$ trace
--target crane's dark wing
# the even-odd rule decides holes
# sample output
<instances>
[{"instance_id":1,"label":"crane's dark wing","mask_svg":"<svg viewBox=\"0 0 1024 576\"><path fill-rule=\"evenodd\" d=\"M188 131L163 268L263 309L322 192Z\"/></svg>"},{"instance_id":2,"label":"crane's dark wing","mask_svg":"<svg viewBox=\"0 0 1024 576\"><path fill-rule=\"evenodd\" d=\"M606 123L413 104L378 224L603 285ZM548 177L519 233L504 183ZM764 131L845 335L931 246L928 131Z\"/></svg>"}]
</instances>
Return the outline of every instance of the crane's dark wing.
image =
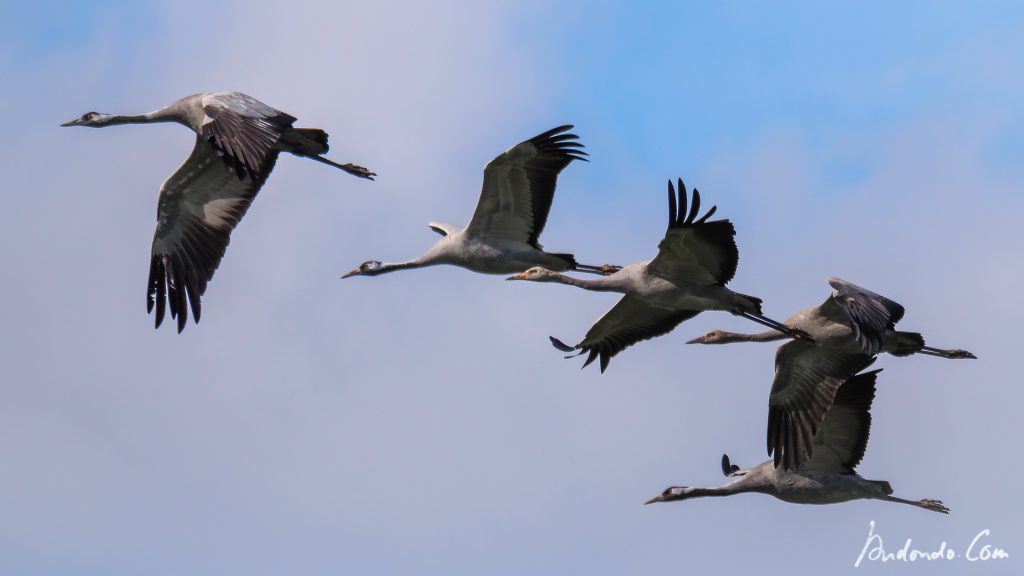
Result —
<instances>
[{"instance_id":1,"label":"crane's dark wing","mask_svg":"<svg viewBox=\"0 0 1024 576\"><path fill-rule=\"evenodd\" d=\"M873 361L873 357L862 353L845 353L795 339L779 347L776 356L776 372L769 400L767 443L769 456L774 454L774 466L789 470L798 469L814 452L813 439L833 403L836 392L842 384Z\"/></svg>"},{"instance_id":2,"label":"crane's dark wing","mask_svg":"<svg viewBox=\"0 0 1024 576\"><path fill-rule=\"evenodd\" d=\"M208 119L202 126L201 135L224 161L241 178L248 176L250 180L255 180L263 173L272 149L283 133L290 128L296 119L249 96L238 92L224 92L202 96L202 107Z\"/></svg>"},{"instance_id":3,"label":"crane's dark wing","mask_svg":"<svg viewBox=\"0 0 1024 576\"><path fill-rule=\"evenodd\" d=\"M873 292L837 278L829 278L828 282L834 289L832 299L848 317L855 337L866 353L874 355L881 351L885 330L894 328L895 324L901 320L904 314L904 308L899 304Z\"/></svg>"},{"instance_id":4,"label":"crane's dark wing","mask_svg":"<svg viewBox=\"0 0 1024 576\"><path fill-rule=\"evenodd\" d=\"M871 421L870 408L875 395L875 385L879 369L856 375L841 385L835 396L833 404L813 440L814 455L800 467L800 472L812 472L853 474L864 455L869 437Z\"/></svg>"},{"instance_id":5,"label":"crane's dark wing","mask_svg":"<svg viewBox=\"0 0 1024 576\"><path fill-rule=\"evenodd\" d=\"M154 236L147 294L147 311L156 310L155 325L159 327L164 317L166 299L169 303L172 318L177 318L178 333L183 330L187 320L186 298L195 322L200 321L201 299L228 246L231 233L244 215L275 164L279 151L271 150L262 161L261 170L254 179L240 178L219 159L214 147L201 136L197 136L195 147L186 161L162 186L158 204L158 222Z\"/></svg>"},{"instance_id":6,"label":"crane's dark wing","mask_svg":"<svg viewBox=\"0 0 1024 576\"><path fill-rule=\"evenodd\" d=\"M472 219L467 227L467 233L515 242L527 243L540 250L538 239L545 225L552 202L559 173L573 160L587 160L575 134L567 133L573 126L565 125L540 134L513 147L490 162L485 168L482 192Z\"/></svg>"},{"instance_id":7,"label":"crane's dark wing","mask_svg":"<svg viewBox=\"0 0 1024 576\"><path fill-rule=\"evenodd\" d=\"M626 295L594 324L580 343L574 347L569 347L552 337L554 345L564 351L580 350L578 354L589 353L583 367L592 363L596 358L600 358L600 370L604 372L611 358L626 348L638 342L667 334L684 321L697 315L701 311L679 310L670 310L651 306L636 296Z\"/></svg>"},{"instance_id":8,"label":"crane's dark wing","mask_svg":"<svg viewBox=\"0 0 1024 576\"><path fill-rule=\"evenodd\" d=\"M687 211L687 194L681 178L678 182L678 207L676 200L676 192L670 180L668 184L669 210L669 226L665 236L659 245L659 253L647 267L650 272L677 285L697 284L702 285L725 285L734 276L738 261L738 250L734 240L735 230L731 222L727 220L707 221L716 210L715 206L698 219L700 208L700 193L694 188L692 205Z\"/></svg>"}]
</instances>

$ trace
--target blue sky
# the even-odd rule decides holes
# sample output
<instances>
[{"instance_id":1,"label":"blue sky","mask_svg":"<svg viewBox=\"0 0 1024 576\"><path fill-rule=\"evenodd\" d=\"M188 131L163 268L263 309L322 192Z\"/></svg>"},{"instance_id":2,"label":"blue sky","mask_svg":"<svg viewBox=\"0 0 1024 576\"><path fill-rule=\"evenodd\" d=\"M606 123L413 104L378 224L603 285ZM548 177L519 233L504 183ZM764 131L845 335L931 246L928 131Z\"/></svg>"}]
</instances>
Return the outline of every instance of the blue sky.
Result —
<instances>
[{"instance_id":1,"label":"blue sky","mask_svg":"<svg viewBox=\"0 0 1024 576\"><path fill-rule=\"evenodd\" d=\"M861 3L829 7L805 3L444 3L434 7L397 3L35 2L11 6L0 24L0 95L8 111L0 233L5 249L0 420L0 574L657 574L785 568L811 572L1020 573L1024 535L1017 489L1021 399L1014 292L1021 282L1024 157L1024 10L1016 3ZM546 337L578 338L616 298L558 286L525 285L443 268L340 281L338 275L367 259L398 260L416 256L435 240L427 221L466 222L472 213L484 163L521 139L566 122L574 123L593 160L566 168L543 240L550 250L575 252L581 261L626 263L654 256L665 223L664 182L681 176L737 226L741 260L733 289L764 297L766 313L781 319L828 296L827 276L839 276L885 294L908 308L902 329L921 331L933 346L970 348L978 362L882 357L871 444L860 471L866 478L890 480L900 497L942 499L954 512L948 517L876 501L807 508L755 495L645 507L639 504L671 484L717 485L722 452L744 467L761 462L773 346L687 348L683 342L712 328L753 329L729 315L707 314L618 356L604 375L561 359ZM295 158L284 158L239 229L206 296L203 321L180 334L153 329L142 302L157 190L188 153L194 137L177 125L66 130L56 125L90 110L130 114L152 110L188 93L240 89L331 133L332 158L368 165L382 176L370 184ZM1011 560L852 567L872 519L894 549L909 537L926 549L945 541L960 550L983 528Z\"/></svg>"}]
</instances>

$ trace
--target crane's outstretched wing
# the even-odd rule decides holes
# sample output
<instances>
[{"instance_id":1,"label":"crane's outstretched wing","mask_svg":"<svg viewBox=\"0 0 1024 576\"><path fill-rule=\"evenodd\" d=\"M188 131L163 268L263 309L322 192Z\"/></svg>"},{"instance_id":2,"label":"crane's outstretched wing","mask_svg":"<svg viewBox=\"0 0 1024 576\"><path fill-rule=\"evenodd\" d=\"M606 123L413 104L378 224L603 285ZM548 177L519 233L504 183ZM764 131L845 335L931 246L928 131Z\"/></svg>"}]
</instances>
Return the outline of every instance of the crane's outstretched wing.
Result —
<instances>
[{"instance_id":1,"label":"crane's outstretched wing","mask_svg":"<svg viewBox=\"0 0 1024 576\"><path fill-rule=\"evenodd\" d=\"M238 177L255 180L263 173L273 147L297 119L273 108L248 95L236 92L223 92L202 96L202 107L208 119L202 126L201 133L227 165L233 169Z\"/></svg>"},{"instance_id":2,"label":"crane's outstretched wing","mask_svg":"<svg viewBox=\"0 0 1024 576\"><path fill-rule=\"evenodd\" d=\"M801 472L811 472L853 474L864 455L869 437L871 421L870 408L875 395L875 387L878 370L858 374L841 385L835 396L833 404L813 440L814 455L799 468Z\"/></svg>"},{"instance_id":3,"label":"crane's outstretched wing","mask_svg":"<svg viewBox=\"0 0 1024 576\"><path fill-rule=\"evenodd\" d=\"M160 327L164 317L166 299L169 303L171 318L177 318L178 333L184 329L187 319L186 298L195 322L200 321L201 299L228 246L231 233L244 215L274 166L279 152L271 149L262 160L260 173L254 178L240 178L219 159L214 147L201 136L197 136L195 147L185 162L162 186L158 204L158 221L154 237L147 293L147 311L152 312L156 308L155 326Z\"/></svg>"},{"instance_id":4,"label":"crane's outstretched wing","mask_svg":"<svg viewBox=\"0 0 1024 576\"><path fill-rule=\"evenodd\" d=\"M835 289L831 300L840 307L849 319L856 339L866 353L874 355L879 353L882 347L885 330L894 328L895 324L901 320L904 314L904 308L899 304L873 292L837 278L829 278L828 282Z\"/></svg>"},{"instance_id":5,"label":"crane's outstretched wing","mask_svg":"<svg viewBox=\"0 0 1024 576\"><path fill-rule=\"evenodd\" d=\"M697 315L701 311L679 310L670 310L651 306L638 297L631 295L626 295L594 324L580 343L574 347L570 347L552 337L552 343L562 351L569 352L576 350L580 351L577 355L588 353L584 368L593 362L596 358L600 358L600 371L604 372L611 358L626 348L638 342L667 334L684 321Z\"/></svg>"},{"instance_id":6,"label":"crane's outstretched wing","mask_svg":"<svg viewBox=\"0 0 1024 576\"><path fill-rule=\"evenodd\" d=\"M575 141L578 136L566 132L574 127L567 124L540 134L513 147L490 162L485 168L483 186L476 210L467 228L467 233L515 242L527 243L541 250L538 239L545 225L553 199L558 175L572 160L586 160L581 144Z\"/></svg>"},{"instance_id":7,"label":"crane's outstretched wing","mask_svg":"<svg viewBox=\"0 0 1024 576\"><path fill-rule=\"evenodd\" d=\"M700 193L694 188L692 205L687 211L687 194L681 178L678 182L678 211L675 190L670 180L668 184L669 210L669 225L665 237L659 244L659 253L647 267L650 272L677 285L725 285L734 276L738 261L738 250L734 240L735 230L731 222L727 220L707 221L718 208L714 206L703 216L697 219L700 209Z\"/></svg>"},{"instance_id":8,"label":"crane's outstretched wing","mask_svg":"<svg viewBox=\"0 0 1024 576\"><path fill-rule=\"evenodd\" d=\"M787 470L797 469L814 453L813 439L833 403L837 391L841 385L873 361L873 357L862 353L844 353L795 339L779 347L776 356L776 373L770 395L767 436L768 454L774 456L774 465Z\"/></svg>"}]
</instances>

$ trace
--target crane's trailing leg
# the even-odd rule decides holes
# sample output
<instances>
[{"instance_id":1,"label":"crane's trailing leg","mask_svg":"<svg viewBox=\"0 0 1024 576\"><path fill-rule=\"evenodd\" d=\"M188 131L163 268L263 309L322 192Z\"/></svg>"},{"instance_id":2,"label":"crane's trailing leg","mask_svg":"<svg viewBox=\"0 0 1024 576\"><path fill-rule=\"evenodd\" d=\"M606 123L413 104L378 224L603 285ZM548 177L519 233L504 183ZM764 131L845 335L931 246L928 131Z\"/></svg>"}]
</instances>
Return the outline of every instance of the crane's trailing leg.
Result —
<instances>
[{"instance_id":1,"label":"crane's trailing leg","mask_svg":"<svg viewBox=\"0 0 1024 576\"><path fill-rule=\"evenodd\" d=\"M885 496L878 499L893 502L907 504L923 508L929 510L945 514L949 514L950 510L940 500L925 499L914 501L904 499L892 496Z\"/></svg>"},{"instance_id":2,"label":"crane's trailing leg","mask_svg":"<svg viewBox=\"0 0 1024 576\"><path fill-rule=\"evenodd\" d=\"M577 264L575 269L580 272L592 273L607 276L611 275L623 268L617 265L605 264L600 266L596 266L581 264Z\"/></svg>"},{"instance_id":3,"label":"crane's trailing leg","mask_svg":"<svg viewBox=\"0 0 1024 576\"><path fill-rule=\"evenodd\" d=\"M784 324L761 315L749 312L741 312L738 315L783 333L795 339L804 340L812 343L815 339L805 331L788 326Z\"/></svg>"},{"instance_id":4,"label":"crane's trailing leg","mask_svg":"<svg viewBox=\"0 0 1024 576\"><path fill-rule=\"evenodd\" d=\"M363 167L349 163L344 164L340 164L318 155L309 155L308 158L340 169L352 175L370 180L374 180L376 174Z\"/></svg>"},{"instance_id":5,"label":"crane's trailing leg","mask_svg":"<svg viewBox=\"0 0 1024 576\"><path fill-rule=\"evenodd\" d=\"M924 346L917 352L921 354L937 356L949 359L978 359L975 355L965 350L955 349L945 350Z\"/></svg>"}]
</instances>

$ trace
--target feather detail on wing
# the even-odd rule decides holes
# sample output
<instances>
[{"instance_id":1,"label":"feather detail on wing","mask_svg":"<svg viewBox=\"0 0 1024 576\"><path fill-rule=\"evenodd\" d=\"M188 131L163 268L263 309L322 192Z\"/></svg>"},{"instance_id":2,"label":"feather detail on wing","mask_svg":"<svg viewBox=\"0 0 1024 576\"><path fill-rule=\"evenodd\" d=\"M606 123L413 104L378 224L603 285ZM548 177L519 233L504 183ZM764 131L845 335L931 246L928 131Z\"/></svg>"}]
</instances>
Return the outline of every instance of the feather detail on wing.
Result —
<instances>
[{"instance_id":1,"label":"feather detail on wing","mask_svg":"<svg viewBox=\"0 0 1024 576\"><path fill-rule=\"evenodd\" d=\"M727 220L707 221L716 210L715 206L698 219L701 199L698 189L693 189L693 202L687 210L687 194L681 178L678 182L678 205L672 182L668 182L669 212L669 226L664 238L659 245L659 253L647 268L651 273L679 285L723 285L729 282L735 274L738 261L738 250L734 240L735 230L731 222Z\"/></svg>"},{"instance_id":2,"label":"feather detail on wing","mask_svg":"<svg viewBox=\"0 0 1024 576\"><path fill-rule=\"evenodd\" d=\"M235 92L208 94L202 100L203 110L209 120L202 125L201 134L213 147L216 152L239 178L256 179L263 171L273 147L297 119L273 108L247 95Z\"/></svg>"},{"instance_id":3,"label":"feather detail on wing","mask_svg":"<svg viewBox=\"0 0 1024 576\"><path fill-rule=\"evenodd\" d=\"M587 160L577 136L567 132L573 126L565 125L540 134L513 147L490 162L485 169L482 191L475 211L466 233L502 240L525 243L540 250L539 237L544 228L554 196L558 175L572 160Z\"/></svg>"},{"instance_id":4,"label":"feather detail on wing","mask_svg":"<svg viewBox=\"0 0 1024 576\"><path fill-rule=\"evenodd\" d=\"M829 283L834 289L833 300L848 317L856 339L866 353L873 355L879 353L883 345L883 341L886 330L894 328L895 324L901 320L904 314L904 308L899 304L871 291L837 278L828 278Z\"/></svg>"},{"instance_id":5,"label":"feather detail on wing","mask_svg":"<svg viewBox=\"0 0 1024 576\"><path fill-rule=\"evenodd\" d=\"M176 318L179 333L186 325L188 306L192 309L193 320L198 323L201 312L201 299L228 246L231 233L244 215L275 164L279 152L273 149L261 160L262 171L253 179L241 179L219 160L214 148L200 136L189 158L164 184L161 190L158 208L158 222L153 240L151 266L147 291L147 311L156 310L155 325L159 327L164 318L165 302L169 305L172 318Z\"/></svg>"},{"instance_id":6,"label":"feather detail on wing","mask_svg":"<svg viewBox=\"0 0 1024 576\"><path fill-rule=\"evenodd\" d=\"M846 353L796 340L780 346L776 355L776 373L770 395L767 436L768 454L774 456L775 466L788 470L798 469L814 452L813 438L833 403L837 391L842 384L873 361L873 357L860 353Z\"/></svg>"},{"instance_id":7,"label":"feather detail on wing","mask_svg":"<svg viewBox=\"0 0 1024 576\"><path fill-rule=\"evenodd\" d=\"M570 348L553 339L555 346L564 351L580 350L579 354L588 353L584 368L599 357L601 373L605 371L611 358L626 348L638 342L667 334L684 321L697 315L700 311L680 310L670 310L651 306L636 296L626 295L594 324L580 343L574 347Z\"/></svg>"},{"instance_id":8,"label":"feather detail on wing","mask_svg":"<svg viewBox=\"0 0 1024 576\"><path fill-rule=\"evenodd\" d=\"M853 474L864 455L869 437L871 421L870 408L875 395L876 374L882 370L878 369L869 372L858 374L841 385L835 396L833 404L814 437L813 444L814 449L813 456L800 467L801 472L811 472Z\"/></svg>"}]
</instances>

